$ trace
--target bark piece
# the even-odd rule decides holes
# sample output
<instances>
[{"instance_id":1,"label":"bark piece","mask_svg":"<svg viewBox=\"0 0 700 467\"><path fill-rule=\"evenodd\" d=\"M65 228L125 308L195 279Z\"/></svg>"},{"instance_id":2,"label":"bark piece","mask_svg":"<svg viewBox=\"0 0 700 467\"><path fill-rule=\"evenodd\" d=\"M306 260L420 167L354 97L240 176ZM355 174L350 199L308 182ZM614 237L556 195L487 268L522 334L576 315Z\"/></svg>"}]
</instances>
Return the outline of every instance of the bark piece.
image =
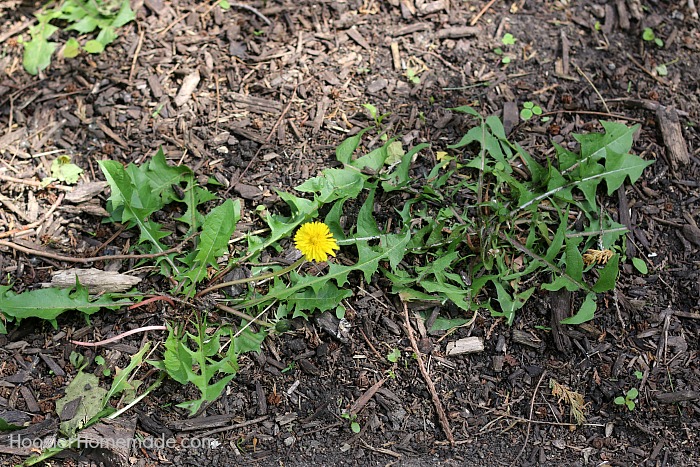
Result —
<instances>
[{"instance_id":1,"label":"bark piece","mask_svg":"<svg viewBox=\"0 0 700 467\"><path fill-rule=\"evenodd\" d=\"M686 165L690 160L688 152L682 132L678 114L676 110L672 107L668 107L659 105L656 111L657 120L660 127L664 143L668 151L668 155L674 168L677 168L679 164Z\"/></svg>"},{"instance_id":2,"label":"bark piece","mask_svg":"<svg viewBox=\"0 0 700 467\"><path fill-rule=\"evenodd\" d=\"M81 285L88 288L91 293L104 292L123 292L138 284L141 280L141 278L121 273L104 271L94 268L82 269L72 268L62 271L60 271L53 275L51 283L42 285L46 287L50 286L64 288L70 288L75 286L77 276Z\"/></svg>"},{"instance_id":3,"label":"bark piece","mask_svg":"<svg viewBox=\"0 0 700 467\"><path fill-rule=\"evenodd\" d=\"M448 38L452 39L459 38L469 37L477 35L482 29L478 27L466 26L456 26L454 27L450 27L438 30L436 34L439 39L443 39Z\"/></svg>"},{"instance_id":4,"label":"bark piece","mask_svg":"<svg viewBox=\"0 0 700 467\"><path fill-rule=\"evenodd\" d=\"M448 356L461 355L461 354L482 352L484 349L483 339L479 337L469 337L447 343L446 352Z\"/></svg>"},{"instance_id":5,"label":"bark piece","mask_svg":"<svg viewBox=\"0 0 700 467\"><path fill-rule=\"evenodd\" d=\"M90 447L83 452L84 455L98 464L114 466L130 466L129 459L131 452L132 444L125 441L134 439L136 423L136 418L134 417L128 420L122 419L100 422L85 429L79 432L78 437L80 443L85 443Z\"/></svg>"},{"instance_id":6,"label":"bark piece","mask_svg":"<svg viewBox=\"0 0 700 467\"><path fill-rule=\"evenodd\" d=\"M370 51L372 50L369 44L359 31L354 27L347 30L348 36L366 50Z\"/></svg>"},{"instance_id":7,"label":"bark piece","mask_svg":"<svg viewBox=\"0 0 700 467\"><path fill-rule=\"evenodd\" d=\"M198 70L196 70L184 78L181 86L175 98L174 97L174 102L177 107L180 107L190 100L193 93L196 89L199 83L200 79L200 75Z\"/></svg>"},{"instance_id":8,"label":"bark piece","mask_svg":"<svg viewBox=\"0 0 700 467\"><path fill-rule=\"evenodd\" d=\"M67 193L64 199L69 202L77 204L89 201L95 198L95 196L102 192L107 185L107 182L98 181L94 182L81 182L76 185L71 192Z\"/></svg>"},{"instance_id":9,"label":"bark piece","mask_svg":"<svg viewBox=\"0 0 700 467\"><path fill-rule=\"evenodd\" d=\"M681 391L677 391L668 393L658 394L654 396L656 400L661 403L668 404L686 401L691 401L700 399L700 391L685 390Z\"/></svg>"}]
</instances>

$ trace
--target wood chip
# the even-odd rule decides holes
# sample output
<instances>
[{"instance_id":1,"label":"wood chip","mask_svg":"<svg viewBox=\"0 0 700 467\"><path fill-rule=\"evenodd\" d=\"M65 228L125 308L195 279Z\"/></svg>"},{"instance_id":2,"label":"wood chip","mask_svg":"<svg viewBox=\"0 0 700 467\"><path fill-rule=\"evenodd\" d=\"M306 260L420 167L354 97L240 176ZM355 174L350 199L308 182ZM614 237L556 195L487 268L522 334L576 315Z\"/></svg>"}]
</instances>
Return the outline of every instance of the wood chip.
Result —
<instances>
[{"instance_id":1,"label":"wood chip","mask_svg":"<svg viewBox=\"0 0 700 467\"><path fill-rule=\"evenodd\" d=\"M478 337L469 337L450 342L446 345L446 352L448 356L453 356L468 353L475 353L484 351L484 343L482 338Z\"/></svg>"},{"instance_id":2,"label":"wood chip","mask_svg":"<svg viewBox=\"0 0 700 467\"><path fill-rule=\"evenodd\" d=\"M95 198L95 196L102 192L109 183L101 181L97 181L95 182L81 182L73 188L73 190L66 194L64 199L69 202L76 204L89 201Z\"/></svg>"},{"instance_id":3,"label":"wood chip","mask_svg":"<svg viewBox=\"0 0 700 467\"><path fill-rule=\"evenodd\" d=\"M436 34L439 39L452 38L450 39L468 37L477 35L482 29L478 27L464 26L457 26L455 27L451 27L438 30Z\"/></svg>"},{"instance_id":4,"label":"wood chip","mask_svg":"<svg viewBox=\"0 0 700 467\"><path fill-rule=\"evenodd\" d=\"M176 106L180 107L190 100L193 93L199 84L200 78L199 70L195 70L184 78L181 86L174 100Z\"/></svg>"},{"instance_id":5,"label":"wood chip","mask_svg":"<svg viewBox=\"0 0 700 467\"><path fill-rule=\"evenodd\" d=\"M668 107L659 105L656 111L657 120L660 127L664 143L668 151L668 155L674 168L677 168L679 164L683 165L687 164L690 160L688 152L682 132L678 112L672 107Z\"/></svg>"},{"instance_id":6,"label":"wood chip","mask_svg":"<svg viewBox=\"0 0 700 467\"><path fill-rule=\"evenodd\" d=\"M668 404L686 401L691 401L700 399L700 391L685 390L681 391L677 391L668 393L656 394L654 398L660 403Z\"/></svg>"},{"instance_id":7,"label":"wood chip","mask_svg":"<svg viewBox=\"0 0 700 467\"><path fill-rule=\"evenodd\" d=\"M423 15L427 15L441 11L447 9L448 4L448 0L439 0L423 4L418 7L419 14Z\"/></svg>"},{"instance_id":8,"label":"wood chip","mask_svg":"<svg viewBox=\"0 0 700 467\"><path fill-rule=\"evenodd\" d=\"M402 67L401 66L399 47L399 46L397 42L392 42L390 46L391 51L392 55L392 59L394 68L397 71L401 71Z\"/></svg>"},{"instance_id":9,"label":"wood chip","mask_svg":"<svg viewBox=\"0 0 700 467\"><path fill-rule=\"evenodd\" d=\"M234 185L234 189L242 198L252 200L262 197L262 192L258 187L241 183L237 183L239 184Z\"/></svg>"},{"instance_id":10,"label":"wood chip","mask_svg":"<svg viewBox=\"0 0 700 467\"><path fill-rule=\"evenodd\" d=\"M70 288L75 286L77 276L81 285L88 288L91 293L106 292L123 292L138 284L141 280L141 278L125 274L105 271L94 268L82 269L72 268L65 270L56 272L52 278L51 283L47 284L41 284L45 287L50 287Z\"/></svg>"},{"instance_id":11,"label":"wood chip","mask_svg":"<svg viewBox=\"0 0 700 467\"><path fill-rule=\"evenodd\" d=\"M360 46L369 51L373 50L372 49L367 41L354 26L346 31L349 37L360 45Z\"/></svg>"}]
</instances>

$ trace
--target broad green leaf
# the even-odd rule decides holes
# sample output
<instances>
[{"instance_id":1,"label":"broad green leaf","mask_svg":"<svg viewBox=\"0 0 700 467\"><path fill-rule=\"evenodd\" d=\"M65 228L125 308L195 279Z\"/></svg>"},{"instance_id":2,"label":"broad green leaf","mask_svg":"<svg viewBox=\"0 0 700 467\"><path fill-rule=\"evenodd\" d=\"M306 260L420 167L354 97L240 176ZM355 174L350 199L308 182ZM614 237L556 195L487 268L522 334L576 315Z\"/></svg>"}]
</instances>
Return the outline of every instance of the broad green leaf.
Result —
<instances>
[{"instance_id":1,"label":"broad green leaf","mask_svg":"<svg viewBox=\"0 0 700 467\"><path fill-rule=\"evenodd\" d=\"M0 309L5 316L19 320L32 317L48 320L56 327L56 318L61 314L67 311L74 310L90 315L104 308L114 310L126 305L132 305L129 300L114 300L110 294L101 295L97 298L90 298L87 288L77 284L75 289L46 288L27 291L17 294L10 291L8 286L0 287Z\"/></svg>"},{"instance_id":2,"label":"broad green leaf","mask_svg":"<svg viewBox=\"0 0 700 467\"><path fill-rule=\"evenodd\" d=\"M67 41L62 50L62 55L66 58L73 58L77 56L80 52L80 43L76 39L71 37Z\"/></svg>"},{"instance_id":3,"label":"broad green leaf","mask_svg":"<svg viewBox=\"0 0 700 467\"><path fill-rule=\"evenodd\" d=\"M132 21L136 18L135 14L130 7L129 0L123 0L119 11L115 18L112 21L111 26L114 28L118 28Z\"/></svg>"},{"instance_id":4,"label":"broad green leaf","mask_svg":"<svg viewBox=\"0 0 700 467\"><path fill-rule=\"evenodd\" d=\"M574 325L583 323L592 320L594 317L596 309L596 294L591 292L586 295L586 297L581 307L575 315L565 319L561 320L561 323L564 324Z\"/></svg>"},{"instance_id":5,"label":"broad green leaf","mask_svg":"<svg viewBox=\"0 0 700 467\"><path fill-rule=\"evenodd\" d=\"M52 55L57 47L57 43L47 41L44 37L36 36L30 41L25 43L24 46L23 65L26 71L32 75L36 75L41 71L47 68L50 64Z\"/></svg>"},{"instance_id":6,"label":"broad green leaf","mask_svg":"<svg viewBox=\"0 0 700 467\"><path fill-rule=\"evenodd\" d=\"M104 398L107 393L106 389L100 387L98 378L94 375L80 371L71 382L66 389L65 396L56 401L56 413L61 414L65 406L70 403L77 403L77 407L74 415L71 419L61 422L60 427L61 433L68 437L72 437L81 429L85 427L86 423L103 410L104 406L103 402Z\"/></svg>"},{"instance_id":7,"label":"broad green leaf","mask_svg":"<svg viewBox=\"0 0 700 467\"><path fill-rule=\"evenodd\" d=\"M357 235L361 238L371 237L380 235L380 231L373 216L375 191L373 188L369 193L367 198L360 209L357 220Z\"/></svg>"},{"instance_id":8,"label":"broad green leaf","mask_svg":"<svg viewBox=\"0 0 700 467\"><path fill-rule=\"evenodd\" d=\"M338 161L344 164L349 164L352 159L352 155L359 145L363 134L369 130L369 128L363 129L355 135L348 138L341 142L336 149L336 157Z\"/></svg>"},{"instance_id":9,"label":"broad green leaf","mask_svg":"<svg viewBox=\"0 0 700 467\"><path fill-rule=\"evenodd\" d=\"M213 209L205 218L199 240L194 266L184 274L191 281L188 295L193 295L196 284L206 277L209 266L218 267L218 258L228 252L228 243L240 217L241 206L239 200L227 199L223 204Z\"/></svg>"},{"instance_id":10,"label":"broad green leaf","mask_svg":"<svg viewBox=\"0 0 700 467\"><path fill-rule=\"evenodd\" d=\"M66 156L60 156L53 160L51 167L51 177L69 184L73 184L78 182L80 175L84 172L81 168L74 164L70 163L70 157Z\"/></svg>"},{"instance_id":11,"label":"broad green leaf","mask_svg":"<svg viewBox=\"0 0 700 467\"><path fill-rule=\"evenodd\" d=\"M365 155L351 162L350 165L359 169L369 169L373 171L378 171L383 167L388 156L387 148L394 142L396 138L391 138L387 143Z\"/></svg>"},{"instance_id":12,"label":"broad green leaf","mask_svg":"<svg viewBox=\"0 0 700 467\"><path fill-rule=\"evenodd\" d=\"M646 263L640 258L634 257L636 258L632 258L632 263L635 268L642 274L647 274L648 272L648 268Z\"/></svg>"},{"instance_id":13,"label":"broad green leaf","mask_svg":"<svg viewBox=\"0 0 700 467\"><path fill-rule=\"evenodd\" d=\"M608 152L605 165L605 172L600 175L605 179L608 191L608 195L612 195L624 182L628 176L631 183L635 183L641 175L644 169L653 163L653 161L645 161L638 156L624 153L621 154Z\"/></svg>"},{"instance_id":14,"label":"broad green leaf","mask_svg":"<svg viewBox=\"0 0 700 467\"><path fill-rule=\"evenodd\" d=\"M449 110L460 113L465 113L471 115L480 119L482 118L480 114L473 108L470 106L459 106L461 107L451 108Z\"/></svg>"},{"instance_id":15,"label":"broad green leaf","mask_svg":"<svg viewBox=\"0 0 700 467\"><path fill-rule=\"evenodd\" d=\"M598 293L613 290L615 287L616 280L619 272L619 254L615 254L606 264L602 270L600 270L598 279L592 288L593 291Z\"/></svg>"},{"instance_id":16,"label":"broad green leaf","mask_svg":"<svg viewBox=\"0 0 700 467\"><path fill-rule=\"evenodd\" d=\"M320 176L309 179L295 188L298 192L317 193L318 200L323 203L328 203L337 199L356 198L363 189L367 177L362 174L358 171L350 168L336 169L325 169Z\"/></svg>"},{"instance_id":17,"label":"broad green leaf","mask_svg":"<svg viewBox=\"0 0 700 467\"><path fill-rule=\"evenodd\" d=\"M267 333L263 330L256 333L249 327L248 327L236 337L233 337L233 346L230 347L236 355L249 352L254 352L259 353L261 350L262 343L267 336ZM240 325L244 327L247 323L244 320ZM231 333L232 337L233 333Z\"/></svg>"},{"instance_id":18,"label":"broad green leaf","mask_svg":"<svg viewBox=\"0 0 700 467\"><path fill-rule=\"evenodd\" d=\"M393 172L389 174L388 179L382 182L382 187L385 192L390 192L405 187L411 180L409 176L410 167L414 157L419 151L431 146L426 143L422 143L410 149L407 153L402 156L400 163Z\"/></svg>"},{"instance_id":19,"label":"broad green leaf","mask_svg":"<svg viewBox=\"0 0 700 467\"><path fill-rule=\"evenodd\" d=\"M103 44L97 40L90 40L85 43L84 48L85 51L91 54L98 54L104 51L104 44Z\"/></svg>"}]
</instances>

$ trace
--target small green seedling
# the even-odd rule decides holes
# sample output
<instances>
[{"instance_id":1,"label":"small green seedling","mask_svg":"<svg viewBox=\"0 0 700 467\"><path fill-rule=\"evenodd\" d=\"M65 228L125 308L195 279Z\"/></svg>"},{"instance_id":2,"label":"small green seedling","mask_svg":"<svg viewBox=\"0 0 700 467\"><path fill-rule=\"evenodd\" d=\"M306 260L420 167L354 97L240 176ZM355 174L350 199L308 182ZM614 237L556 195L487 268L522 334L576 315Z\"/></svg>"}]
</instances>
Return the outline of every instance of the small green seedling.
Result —
<instances>
[{"instance_id":1,"label":"small green seedling","mask_svg":"<svg viewBox=\"0 0 700 467\"><path fill-rule=\"evenodd\" d=\"M533 103L528 101L523 104L523 108L520 113L520 117L525 121L530 120L533 116L537 116L541 115L543 111L541 107Z\"/></svg>"},{"instance_id":2,"label":"small green seedling","mask_svg":"<svg viewBox=\"0 0 700 467\"><path fill-rule=\"evenodd\" d=\"M417 74L416 70L412 68L408 68L405 74L407 78L411 83L416 84L420 84L421 81L419 76Z\"/></svg>"},{"instance_id":3,"label":"small green seedling","mask_svg":"<svg viewBox=\"0 0 700 467\"><path fill-rule=\"evenodd\" d=\"M642 36L643 40L647 42L654 42L658 47L662 47L665 45L664 44L663 40L656 36L652 28L648 27L644 29Z\"/></svg>"},{"instance_id":4,"label":"small green seedling","mask_svg":"<svg viewBox=\"0 0 700 467\"><path fill-rule=\"evenodd\" d=\"M386 355L387 360L392 363L397 363L401 355L400 349L394 348L391 352Z\"/></svg>"},{"instance_id":5,"label":"small green seedling","mask_svg":"<svg viewBox=\"0 0 700 467\"><path fill-rule=\"evenodd\" d=\"M635 377L639 380L642 380L644 375L645 374L641 371L638 370L634 372Z\"/></svg>"},{"instance_id":6,"label":"small green seedling","mask_svg":"<svg viewBox=\"0 0 700 467\"><path fill-rule=\"evenodd\" d=\"M623 405L627 406L628 410L631 411L635 410L636 405L634 401L638 397L639 393L637 388L632 388L623 396L619 396L614 399L614 403L617 405Z\"/></svg>"},{"instance_id":7,"label":"small green seedling","mask_svg":"<svg viewBox=\"0 0 700 467\"><path fill-rule=\"evenodd\" d=\"M360 432L361 430L360 424L357 421L357 414L343 413L341 417L349 421L350 421L350 428L352 432L356 434Z\"/></svg>"},{"instance_id":8,"label":"small green seedling","mask_svg":"<svg viewBox=\"0 0 700 467\"><path fill-rule=\"evenodd\" d=\"M373 104L366 103L361 106L368 110L372 119L373 119L377 127L381 126L382 122L386 117L390 115L390 112L385 113L380 115L377 108Z\"/></svg>"},{"instance_id":9,"label":"small green seedling","mask_svg":"<svg viewBox=\"0 0 700 467\"><path fill-rule=\"evenodd\" d=\"M511 33L505 33L502 39L502 43L505 45L514 45L517 40Z\"/></svg>"}]
</instances>

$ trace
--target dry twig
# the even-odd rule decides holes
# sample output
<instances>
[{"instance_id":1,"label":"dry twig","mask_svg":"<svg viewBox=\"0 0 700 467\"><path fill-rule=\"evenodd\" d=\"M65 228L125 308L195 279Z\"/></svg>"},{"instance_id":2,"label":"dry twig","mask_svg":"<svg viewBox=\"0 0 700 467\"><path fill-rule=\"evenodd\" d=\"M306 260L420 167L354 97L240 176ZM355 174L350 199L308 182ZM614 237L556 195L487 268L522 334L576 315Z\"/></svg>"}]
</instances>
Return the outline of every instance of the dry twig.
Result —
<instances>
[{"instance_id":1,"label":"dry twig","mask_svg":"<svg viewBox=\"0 0 700 467\"><path fill-rule=\"evenodd\" d=\"M454 438L445 412L434 385L426 369L411 326L410 321L407 304L403 301L404 316L406 331L417 360L420 371L425 381L436 409L441 426L447 438L451 445L454 445Z\"/></svg>"},{"instance_id":2,"label":"dry twig","mask_svg":"<svg viewBox=\"0 0 700 467\"><path fill-rule=\"evenodd\" d=\"M532 418L534 410L534 404L537 393L540 386L546 374L546 370L544 370L535 388L531 399L529 416L527 422L526 435L525 440L522 447L519 452L515 458L511 463L511 467L515 465L525 450L529 440L530 431L532 422Z\"/></svg>"}]
</instances>

